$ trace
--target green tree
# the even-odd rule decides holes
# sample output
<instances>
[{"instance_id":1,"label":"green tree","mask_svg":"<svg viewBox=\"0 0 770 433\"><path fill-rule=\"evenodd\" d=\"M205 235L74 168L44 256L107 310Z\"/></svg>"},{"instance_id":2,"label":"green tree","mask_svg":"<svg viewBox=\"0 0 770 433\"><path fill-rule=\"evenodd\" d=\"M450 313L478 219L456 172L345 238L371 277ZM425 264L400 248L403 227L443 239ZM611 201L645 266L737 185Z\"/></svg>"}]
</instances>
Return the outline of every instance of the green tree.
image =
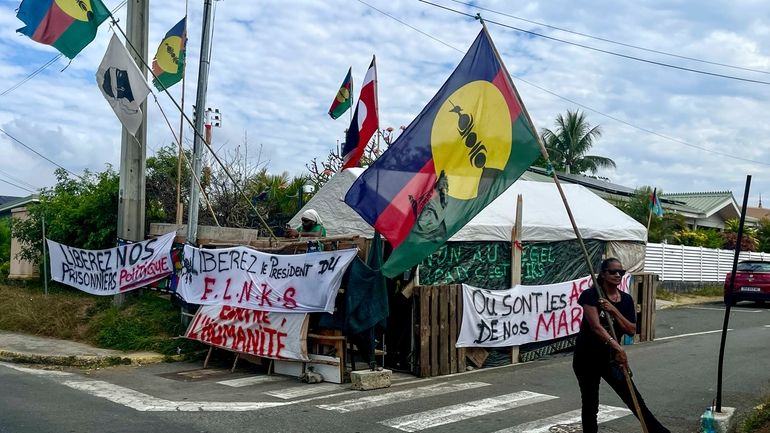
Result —
<instances>
[{"instance_id":1,"label":"green tree","mask_svg":"<svg viewBox=\"0 0 770 433\"><path fill-rule=\"evenodd\" d=\"M770 252L770 221L767 217L763 217L759 222L757 230L758 247L760 251L765 252Z\"/></svg>"},{"instance_id":2,"label":"green tree","mask_svg":"<svg viewBox=\"0 0 770 433\"><path fill-rule=\"evenodd\" d=\"M724 248L729 249L735 249L737 244L737 234L740 223L740 219L733 219L725 220L725 226L723 234L724 242ZM741 251L756 251L760 245L760 241L758 237L759 233L757 228L744 225L743 236L741 242Z\"/></svg>"},{"instance_id":3,"label":"green tree","mask_svg":"<svg viewBox=\"0 0 770 433\"><path fill-rule=\"evenodd\" d=\"M552 130L545 128L541 131L541 136L555 170L567 173L581 174L587 172L594 174L601 168L615 168L616 164L612 159L605 157L585 154L591 149L595 142L601 135L601 129L598 125L594 127L586 120L584 113L578 110L574 112L568 110L566 116L559 114L555 121L556 128Z\"/></svg>"},{"instance_id":4,"label":"green tree","mask_svg":"<svg viewBox=\"0 0 770 433\"><path fill-rule=\"evenodd\" d=\"M10 245L11 241L10 218L0 218L0 282L6 279L8 275L10 267Z\"/></svg>"},{"instance_id":5,"label":"green tree","mask_svg":"<svg viewBox=\"0 0 770 433\"><path fill-rule=\"evenodd\" d=\"M178 147L174 144L162 147L152 156L147 158L146 165L146 216L147 223L156 222L174 223L176 219L176 198L178 151ZM181 198L183 206L183 221L186 222L188 208L186 203L189 196L191 173L188 165L183 159L181 181ZM192 154L191 150L185 150L187 161L191 160Z\"/></svg>"},{"instance_id":6,"label":"green tree","mask_svg":"<svg viewBox=\"0 0 770 433\"><path fill-rule=\"evenodd\" d=\"M38 203L30 203L27 207L29 218L22 221L14 221L14 235L21 244L20 258L39 263L42 251L42 221L45 219L47 237L54 241L85 249L101 249L115 246L117 239L116 227L117 222L119 179L118 175L109 165L105 171L98 173L85 171L82 178L74 179L63 169L56 169L57 184L51 189L45 189L41 191Z\"/></svg>"},{"instance_id":7,"label":"green tree","mask_svg":"<svg viewBox=\"0 0 770 433\"><path fill-rule=\"evenodd\" d=\"M648 238L648 242L661 242L665 240L668 242L676 242L673 234L686 228L684 217L680 214L670 212L666 212L663 216L659 217L653 213L651 217ZM636 220L640 223L646 226L650 215L650 197L654 188L648 186L643 186L636 189L634 193L627 201L616 203L617 207ZM659 195L662 190L658 190Z\"/></svg>"}]
</instances>

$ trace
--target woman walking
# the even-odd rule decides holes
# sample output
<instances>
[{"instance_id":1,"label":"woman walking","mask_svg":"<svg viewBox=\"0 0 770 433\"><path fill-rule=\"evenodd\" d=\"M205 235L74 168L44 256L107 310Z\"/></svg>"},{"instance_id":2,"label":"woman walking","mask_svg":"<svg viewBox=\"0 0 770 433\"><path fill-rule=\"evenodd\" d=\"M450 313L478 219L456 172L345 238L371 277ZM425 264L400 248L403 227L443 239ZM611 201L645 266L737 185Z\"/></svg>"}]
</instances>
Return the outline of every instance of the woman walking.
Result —
<instances>
[{"instance_id":1,"label":"woman walking","mask_svg":"<svg viewBox=\"0 0 770 433\"><path fill-rule=\"evenodd\" d=\"M602 262L597 282L603 289L607 299L600 299L596 286L589 288L580 295L578 302L583 308L583 316L579 333L577 337L573 361L573 368L580 387L582 406L581 418L584 433L596 433L598 429L597 420L600 379L604 379L638 418L636 411L623 370L627 368L627 359L626 354L619 342L615 340L609 330L608 314L612 319L615 334L619 340L624 335L634 336L636 330L634 301L630 295L618 289L625 272L619 259L609 258ZM654 416L647 407L634 384L634 391L647 428L650 433L671 433Z\"/></svg>"}]
</instances>

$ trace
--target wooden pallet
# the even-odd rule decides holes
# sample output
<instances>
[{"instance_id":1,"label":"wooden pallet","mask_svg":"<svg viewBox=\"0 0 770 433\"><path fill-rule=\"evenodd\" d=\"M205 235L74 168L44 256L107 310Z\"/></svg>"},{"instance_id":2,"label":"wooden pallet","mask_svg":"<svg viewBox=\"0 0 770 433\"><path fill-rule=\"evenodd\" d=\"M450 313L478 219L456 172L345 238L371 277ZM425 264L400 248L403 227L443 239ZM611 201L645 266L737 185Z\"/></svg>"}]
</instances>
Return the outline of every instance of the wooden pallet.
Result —
<instances>
[{"instance_id":1,"label":"wooden pallet","mask_svg":"<svg viewBox=\"0 0 770 433\"><path fill-rule=\"evenodd\" d=\"M653 273L635 273L631 290L631 294L636 302L637 320L637 335L634 340L642 342L654 340L655 334L655 294L658 281L658 275Z\"/></svg>"},{"instance_id":2,"label":"wooden pallet","mask_svg":"<svg viewBox=\"0 0 770 433\"><path fill-rule=\"evenodd\" d=\"M415 374L421 377L427 377L451 374L465 371L465 349L454 347L460 330L462 317L462 285L443 285L441 286L418 286L414 288L415 336L416 346L415 361Z\"/></svg>"}]
</instances>

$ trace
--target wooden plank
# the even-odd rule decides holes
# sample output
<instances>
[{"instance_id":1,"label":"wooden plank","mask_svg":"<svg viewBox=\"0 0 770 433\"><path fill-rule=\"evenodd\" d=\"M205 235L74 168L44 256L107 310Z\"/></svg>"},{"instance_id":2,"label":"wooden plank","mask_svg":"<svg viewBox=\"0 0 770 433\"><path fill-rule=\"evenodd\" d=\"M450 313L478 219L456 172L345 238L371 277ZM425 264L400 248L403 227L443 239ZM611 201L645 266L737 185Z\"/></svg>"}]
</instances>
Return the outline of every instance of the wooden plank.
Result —
<instances>
[{"instance_id":1,"label":"wooden plank","mask_svg":"<svg viewBox=\"0 0 770 433\"><path fill-rule=\"evenodd\" d=\"M458 286L456 302L456 308L457 314L456 316L457 330L459 336L462 322L463 304L463 293L462 286ZM465 348L457 349L457 371L462 372L466 371L466 355Z\"/></svg>"},{"instance_id":2,"label":"wooden plank","mask_svg":"<svg viewBox=\"0 0 770 433\"><path fill-rule=\"evenodd\" d=\"M457 292L458 288L456 284L449 287L449 303L448 308L449 312L449 316L448 320L449 324L449 342L448 340L449 364L450 374L458 373L457 366L457 350L455 346L457 340L458 328L456 319L458 314L457 309Z\"/></svg>"},{"instance_id":3,"label":"wooden plank","mask_svg":"<svg viewBox=\"0 0 770 433\"><path fill-rule=\"evenodd\" d=\"M439 375L446 375L450 373L449 364L449 352L451 347L449 343L448 311L449 305L449 286L440 286L436 289L438 290L439 314L439 341L438 345L439 357Z\"/></svg>"},{"instance_id":4,"label":"wooden plank","mask_svg":"<svg viewBox=\"0 0 770 433\"><path fill-rule=\"evenodd\" d=\"M431 339L430 348L431 376L439 376L438 351L439 334L438 330L439 326L438 321L439 316L438 297L438 292L437 287L433 286L427 288L431 291L430 326L430 333Z\"/></svg>"},{"instance_id":5,"label":"wooden plank","mask_svg":"<svg viewBox=\"0 0 770 433\"><path fill-rule=\"evenodd\" d=\"M488 352L486 349L479 347L471 347L466 349L466 356L476 368L481 368L484 362L488 356Z\"/></svg>"},{"instance_id":6,"label":"wooden plank","mask_svg":"<svg viewBox=\"0 0 770 433\"><path fill-rule=\"evenodd\" d=\"M419 342L420 352L419 365L420 377L430 377L430 292L427 287L418 287L418 293L417 300L420 310L420 337Z\"/></svg>"}]
</instances>

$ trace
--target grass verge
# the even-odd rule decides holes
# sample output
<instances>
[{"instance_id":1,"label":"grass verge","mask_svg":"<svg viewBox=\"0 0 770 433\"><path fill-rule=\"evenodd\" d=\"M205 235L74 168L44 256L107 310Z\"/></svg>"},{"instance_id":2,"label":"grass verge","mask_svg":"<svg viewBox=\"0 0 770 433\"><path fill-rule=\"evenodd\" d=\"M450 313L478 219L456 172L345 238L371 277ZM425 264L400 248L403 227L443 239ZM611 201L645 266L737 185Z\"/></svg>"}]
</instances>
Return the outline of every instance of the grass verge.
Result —
<instances>
[{"instance_id":1,"label":"grass verge","mask_svg":"<svg viewBox=\"0 0 770 433\"><path fill-rule=\"evenodd\" d=\"M722 297L724 293L722 286L708 286L688 292L678 293L672 292L664 289L658 288L656 292L656 299L671 301L676 301L685 298L705 298Z\"/></svg>"},{"instance_id":2,"label":"grass verge","mask_svg":"<svg viewBox=\"0 0 770 433\"><path fill-rule=\"evenodd\" d=\"M770 433L770 397L766 397L761 404L756 407L747 417L743 422L739 430L742 433Z\"/></svg>"},{"instance_id":3,"label":"grass verge","mask_svg":"<svg viewBox=\"0 0 770 433\"><path fill-rule=\"evenodd\" d=\"M58 285L50 287L49 294L44 296L42 288L35 285L0 284L0 330L85 342L97 347L127 351L152 351L167 355L199 351L203 346L190 340L174 338L183 334L185 330L180 322L178 308L173 306L167 297L149 290L140 295L134 294L128 295L123 307L112 306L112 297L98 297Z\"/></svg>"}]
</instances>

